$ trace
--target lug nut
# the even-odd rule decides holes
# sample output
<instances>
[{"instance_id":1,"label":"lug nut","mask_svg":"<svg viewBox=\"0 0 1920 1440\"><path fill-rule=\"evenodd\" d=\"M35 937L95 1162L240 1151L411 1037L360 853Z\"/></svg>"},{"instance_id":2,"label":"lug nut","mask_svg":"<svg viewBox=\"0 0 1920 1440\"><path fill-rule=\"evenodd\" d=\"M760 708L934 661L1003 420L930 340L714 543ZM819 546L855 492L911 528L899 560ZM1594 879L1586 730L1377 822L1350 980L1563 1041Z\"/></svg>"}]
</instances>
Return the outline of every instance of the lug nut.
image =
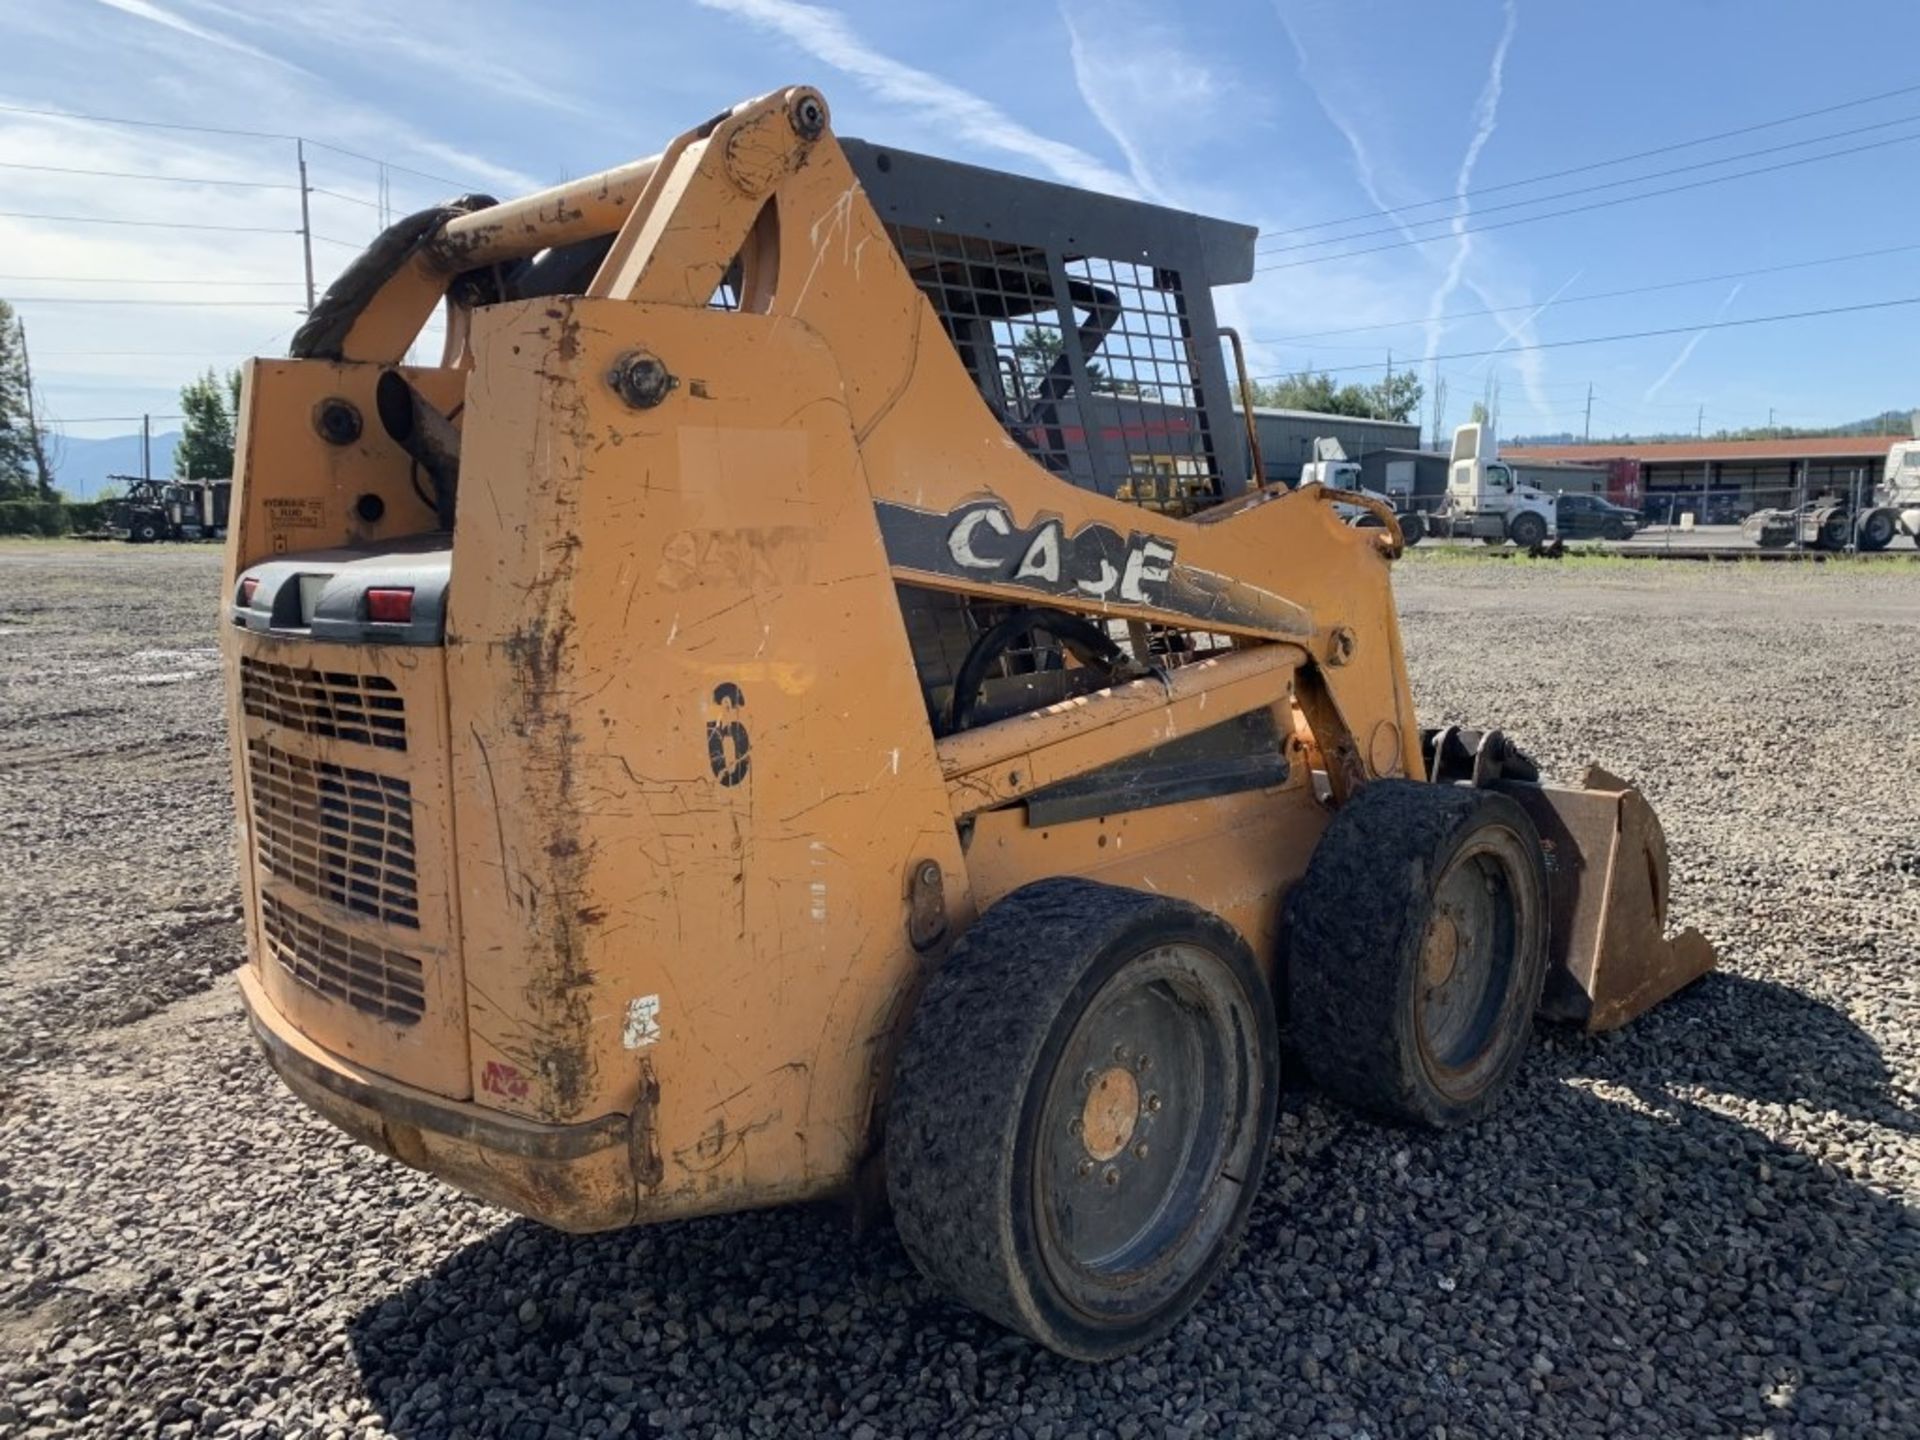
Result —
<instances>
[{"instance_id":1,"label":"lug nut","mask_svg":"<svg viewBox=\"0 0 1920 1440\"><path fill-rule=\"evenodd\" d=\"M1128 1052L1127 1047L1123 1044L1116 1044L1113 1050L1113 1057L1116 1061L1124 1063L1128 1058Z\"/></svg>"},{"instance_id":2,"label":"lug nut","mask_svg":"<svg viewBox=\"0 0 1920 1440\"><path fill-rule=\"evenodd\" d=\"M1083 1121L1080 1117L1073 1117L1069 1123L1069 1130L1070 1134L1077 1138L1083 1133L1084 1126Z\"/></svg>"},{"instance_id":3,"label":"lug nut","mask_svg":"<svg viewBox=\"0 0 1920 1440\"><path fill-rule=\"evenodd\" d=\"M1147 1142L1141 1141L1134 1146L1133 1153L1136 1159L1143 1160L1147 1158L1149 1152Z\"/></svg>"},{"instance_id":4,"label":"lug nut","mask_svg":"<svg viewBox=\"0 0 1920 1440\"><path fill-rule=\"evenodd\" d=\"M1109 1187L1117 1186L1120 1180L1119 1172L1116 1167L1109 1166L1105 1171L1102 1178L1105 1184Z\"/></svg>"},{"instance_id":5,"label":"lug nut","mask_svg":"<svg viewBox=\"0 0 1920 1440\"><path fill-rule=\"evenodd\" d=\"M1081 1178L1085 1178L1091 1175L1096 1167L1092 1159L1084 1159L1077 1165L1077 1175Z\"/></svg>"},{"instance_id":6,"label":"lug nut","mask_svg":"<svg viewBox=\"0 0 1920 1440\"><path fill-rule=\"evenodd\" d=\"M1160 1111L1163 1103L1161 1098L1156 1092L1146 1096L1145 1107L1151 1113L1156 1113Z\"/></svg>"},{"instance_id":7,"label":"lug nut","mask_svg":"<svg viewBox=\"0 0 1920 1440\"><path fill-rule=\"evenodd\" d=\"M1135 1060L1135 1068L1140 1072L1144 1073L1152 1068L1152 1062L1151 1057L1143 1053Z\"/></svg>"}]
</instances>

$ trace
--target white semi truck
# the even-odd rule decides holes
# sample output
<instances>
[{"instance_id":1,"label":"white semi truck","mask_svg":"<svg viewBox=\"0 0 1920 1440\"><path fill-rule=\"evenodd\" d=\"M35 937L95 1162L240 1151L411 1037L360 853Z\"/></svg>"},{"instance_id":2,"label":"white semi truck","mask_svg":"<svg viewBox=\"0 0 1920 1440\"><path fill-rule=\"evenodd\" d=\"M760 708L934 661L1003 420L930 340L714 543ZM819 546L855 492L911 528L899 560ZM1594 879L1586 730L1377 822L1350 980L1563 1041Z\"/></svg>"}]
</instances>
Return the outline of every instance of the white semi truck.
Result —
<instances>
[{"instance_id":1,"label":"white semi truck","mask_svg":"<svg viewBox=\"0 0 1920 1440\"><path fill-rule=\"evenodd\" d=\"M1492 546L1510 542L1525 549L1542 543L1557 533L1556 496L1519 483L1510 466L1495 458L1491 428L1476 422L1457 427L1453 439L1446 495L1440 507L1425 516L1426 534L1437 537L1476 538Z\"/></svg>"},{"instance_id":2,"label":"white semi truck","mask_svg":"<svg viewBox=\"0 0 1920 1440\"><path fill-rule=\"evenodd\" d=\"M1920 548L1920 438L1898 442L1890 449L1883 474L1883 478L1875 497L1878 504L1895 511L1899 528L1914 540L1916 548Z\"/></svg>"},{"instance_id":3,"label":"white semi truck","mask_svg":"<svg viewBox=\"0 0 1920 1440\"><path fill-rule=\"evenodd\" d=\"M1346 456L1339 440L1334 437L1321 437L1314 441L1314 459L1302 465L1297 483L1301 486L1323 484L1331 488L1361 494L1390 506L1396 512L1405 544L1416 545L1426 532L1422 516L1413 510L1410 496L1384 494L1362 484L1362 465ZM1384 525L1376 513L1358 505L1336 504L1336 510L1348 524L1363 527Z\"/></svg>"},{"instance_id":4,"label":"white semi truck","mask_svg":"<svg viewBox=\"0 0 1920 1440\"><path fill-rule=\"evenodd\" d=\"M1827 494L1793 508L1759 510L1742 522L1746 536L1762 548L1774 549L1797 545L1812 549L1836 551L1851 547L1866 553L1885 549L1902 533L1920 546L1920 438L1897 442L1890 448L1881 480L1870 498L1856 510L1845 497Z\"/></svg>"}]
</instances>

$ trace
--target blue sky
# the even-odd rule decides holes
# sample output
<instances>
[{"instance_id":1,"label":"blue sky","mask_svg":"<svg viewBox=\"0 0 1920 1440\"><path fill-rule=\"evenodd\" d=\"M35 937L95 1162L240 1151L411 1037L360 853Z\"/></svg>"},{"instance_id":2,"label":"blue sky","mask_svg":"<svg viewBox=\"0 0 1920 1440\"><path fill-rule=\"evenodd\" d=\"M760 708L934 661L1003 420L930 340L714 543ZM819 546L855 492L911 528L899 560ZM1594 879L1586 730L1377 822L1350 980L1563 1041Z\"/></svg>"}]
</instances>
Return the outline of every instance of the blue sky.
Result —
<instances>
[{"instance_id":1,"label":"blue sky","mask_svg":"<svg viewBox=\"0 0 1920 1440\"><path fill-rule=\"evenodd\" d=\"M1124 0L978 0L963 6L732 0L521 5L479 0L34 0L1 8L0 212L243 227L222 231L0 217L0 289L23 313L50 411L77 436L125 432L124 414L173 412L179 383L198 368L285 349L302 296L290 143L49 118L34 109L296 134L385 160L394 209L418 208L460 183L507 193L634 159L732 101L800 80L824 89L841 133L1198 209L1262 226L1262 274L1220 298L1264 374L1311 364L1368 379L1393 359L1445 377L1449 423L1497 382L1503 435L1581 429L1589 384L1594 434L1724 426L1829 423L1920 400L1919 305L1709 332L1700 323L1920 296L1920 4L1890 0L1823 6L1772 0L1676 0L1575 5L1546 0L1249 0L1181 7ZM369 161L318 148L310 152L321 285L377 227L382 171ZM1499 222L1851 148L1855 153L1536 223ZM1829 114L1526 187L1512 183L1829 106ZM1681 333L1618 343L1521 352L1514 346L1652 329ZM103 179L59 170L113 170L282 187ZM1545 203L1512 203L1684 166L1701 168ZM1908 250L1740 278L1733 274L1902 246ZM1391 216L1369 213L1464 192L1487 192ZM1701 277L1725 277L1629 296L1589 297Z\"/></svg>"}]
</instances>

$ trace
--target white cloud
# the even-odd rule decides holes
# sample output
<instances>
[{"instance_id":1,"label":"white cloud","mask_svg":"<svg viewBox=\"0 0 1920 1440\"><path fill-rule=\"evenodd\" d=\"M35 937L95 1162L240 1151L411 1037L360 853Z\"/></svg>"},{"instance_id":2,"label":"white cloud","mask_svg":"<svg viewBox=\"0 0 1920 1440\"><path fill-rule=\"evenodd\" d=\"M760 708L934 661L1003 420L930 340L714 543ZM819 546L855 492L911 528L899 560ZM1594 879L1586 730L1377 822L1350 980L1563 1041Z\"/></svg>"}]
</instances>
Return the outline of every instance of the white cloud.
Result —
<instances>
[{"instance_id":1,"label":"white cloud","mask_svg":"<svg viewBox=\"0 0 1920 1440\"><path fill-rule=\"evenodd\" d=\"M460 88L487 90L519 106L531 105L582 118L598 114L579 99L574 87L557 85L518 64L533 36L503 33L497 21L475 26L470 5L451 12L421 0L399 6L380 0L253 0L243 8L216 0L180 0L186 8L277 37L309 36L314 43L337 44L341 36L353 36L355 60L444 81ZM98 0L113 6L147 5L150 0ZM480 44L467 37L480 34Z\"/></svg>"},{"instance_id":2,"label":"white cloud","mask_svg":"<svg viewBox=\"0 0 1920 1440\"><path fill-rule=\"evenodd\" d=\"M1025 157L1068 184L1130 196L1138 190L1135 181L1080 148L1037 133L985 99L927 71L885 55L862 40L838 11L793 0L698 0L704 8L733 15L774 32L816 59L854 77L879 99L914 109L920 117L953 129L965 142Z\"/></svg>"},{"instance_id":3,"label":"white cloud","mask_svg":"<svg viewBox=\"0 0 1920 1440\"><path fill-rule=\"evenodd\" d=\"M1388 166L1374 151L1344 106L1332 97L1353 92L1357 88L1330 82L1310 53L1283 0L1274 0L1275 11L1295 54L1298 71L1318 107L1346 142L1357 179L1371 202L1421 257L1432 262L1431 246L1452 239L1453 249L1427 297L1421 369L1429 372L1449 326L1444 317L1447 301L1462 287L1472 292L1487 309L1511 309L1532 303L1525 287L1515 285L1510 274L1495 282L1482 277L1472 234L1466 233L1470 202L1458 200L1447 233L1422 234L1397 211L1388 191L1399 189L1385 172ZM1490 58L1487 75L1469 113L1474 127L1453 178L1455 194L1468 190L1482 152L1497 129L1505 65L1518 26L1515 0L1505 0L1502 29ZM1512 322L1503 316L1491 317L1503 336L1501 347L1516 346L1515 360L1530 405L1543 416L1552 408L1545 390L1547 362L1539 351L1517 349L1538 341L1534 323L1544 306Z\"/></svg>"},{"instance_id":4,"label":"white cloud","mask_svg":"<svg viewBox=\"0 0 1920 1440\"><path fill-rule=\"evenodd\" d=\"M1184 48L1179 32L1160 18L1160 11L1133 0L1105 0L1089 5L1080 0L1060 0L1059 14L1066 31L1076 89L1083 103L1120 152L1139 195L1160 204L1195 207L1181 147L1196 141L1206 144L1205 167L1216 175L1222 170L1220 150L1211 142L1234 117L1225 111L1242 99L1235 84Z\"/></svg>"},{"instance_id":5,"label":"white cloud","mask_svg":"<svg viewBox=\"0 0 1920 1440\"><path fill-rule=\"evenodd\" d=\"M1478 158L1497 127L1499 102L1504 88L1504 66L1517 26L1516 0L1504 0L1502 32L1496 44L1485 81L1472 111L1475 127L1455 177L1455 193L1458 197L1450 228L1456 242L1453 257L1429 301L1425 360L1430 361L1439 348L1444 326L1439 319L1452 295L1459 288L1473 245L1472 235L1466 233L1471 207L1464 193L1469 190Z\"/></svg>"},{"instance_id":6,"label":"white cloud","mask_svg":"<svg viewBox=\"0 0 1920 1440\"><path fill-rule=\"evenodd\" d=\"M99 4L128 16L146 21L194 39L277 65L296 70L300 68L262 49L196 23L147 0L96 0Z\"/></svg>"},{"instance_id":7,"label":"white cloud","mask_svg":"<svg viewBox=\"0 0 1920 1440\"><path fill-rule=\"evenodd\" d=\"M1704 328L1694 332L1683 344L1673 360L1655 381L1647 388L1642 397L1643 403L1652 401L1655 397L1689 360L1707 332ZM1723 318L1733 301L1744 287L1744 282L1736 282L1723 299L1714 317L1716 323Z\"/></svg>"},{"instance_id":8,"label":"white cloud","mask_svg":"<svg viewBox=\"0 0 1920 1440\"><path fill-rule=\"evenodd\" d=\"M126 423L84 424L90 417L172 413L181 383L210 366L224 369L252 355L283 353L304 302L294 150L290 141L0 111L5 211L92 218L92 222L0 219L0 293L16 305L29 331L38 387L54 422L77 436L124 432ZM341 91L339 81L254 58L240 28L183 0L163 9L147 0L97 0L57 27L27 26L39 65L13 73L6 103L41 110L66 108L243 130L299 132L459 179L458 186L394 174L395 209L410 210L454 189L484 186L509 194L539 187L533 178L427 134L382 106ZM380 214L368 203L376 193L376 166L310 145L314 183L336 193L313 196L313 230L347 243L314 245L316 280L321 289L376 231ZM79 68L89 78L60 88L56 102L29 89L30 77ZM0 19L0 49L24 32L7 16ZM19 165L166 178L109 178ZM181 183L203 178L242 183Z\"/></svg>"}]
</instances>

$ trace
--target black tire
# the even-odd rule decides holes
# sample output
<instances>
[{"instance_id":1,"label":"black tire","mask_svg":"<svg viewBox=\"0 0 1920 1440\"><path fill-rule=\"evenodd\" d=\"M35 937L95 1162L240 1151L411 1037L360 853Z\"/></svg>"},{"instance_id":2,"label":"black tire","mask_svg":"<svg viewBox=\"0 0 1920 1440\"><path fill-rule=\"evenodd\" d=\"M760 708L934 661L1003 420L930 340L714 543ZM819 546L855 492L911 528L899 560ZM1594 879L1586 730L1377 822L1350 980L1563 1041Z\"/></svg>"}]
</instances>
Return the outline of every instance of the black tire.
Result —
<instances>
[{"instance_id":1,"label":"black tire","mask_svg":"<svg viewBox=\"0 0 1920 1440\"><path fill-rule=\"evenodd\" d=\"M1521 549L1529 549L1546 541L1548 527L1544 519L1536 513L1528 511L1515 516L1509 526L1509 535L1514 544Z\"/></svg>"},{"instance_id":2,"label":"black tire","mask_svg":"<svg viewBox=\"0 0 1920 1440\"><path fill-rule=\"evenodd\" d=\"M135 526L131 537L134 541L142 543L151 543L157 541L159 537L159 531L157 526L150 522L142 522Z\"/></svg>"},{"instance_id":3,"label":"black tire","mask_svg":"<svg viewBox=\"0 0 1920 1440\"><path fill-rule=\"evenodd\" d=\"M1630 538L1627 530L1623 522L1615 521L1608 523L1604 536L1607 540L1615 542L1623 542Z\"/></svg>"},{"instance_id":4,"label":"black tire","mask_svg":"<svg viewBox=\"0 0 1920 1440\"><path fill-rule=\"evenodd\" d=\"M1427 534L1424 518L1419 512L1406 512L1397 516L1401 530L1403 543L1406 548L1414 548Z\"/></svg>"},{"instance_id":5,"label":"black tire","mask_svg":"<svg viewBox=\"0 0 1920 1440\"><path fill-rule=\"evenodd\" d=\"M1005 896L975 923L926 986L898 1062L887 1125L885 1166L896 1226L910 1256L933 1283L976 1310L1068 1357L1098 1361L1134 1350L1169 1331L1205 1291L1240 1237L1270 1146L1278 1089L1278 1039L1271 993L1245 941L1223 921L1186 902L1071 877L1039 881Z\"/></svg>"},{"instance_id":6,"label":"black tire","mask_svg":"<svg viewBox=\"0 0 1920 1440\"><path fill-rule=\"evenodd\" d=\"M1834 551L1844 550L1847 544L1849 532L1848 518L1844 510L1834 510L1820 520L1816 548Z\"/></svg>"},{"instance_id":7,"label":"black tire","mask_svg":"<svg viewBox=\"0 0 1920 1440\"><path fill-rule=\"evenodd\" d=\"M1524 1057L1545 980L1549 897L1542 848L1534 826L1516 801L1492 791L1384 779L1365 786L1334 818L1288 900L1283 957L1291 1044L1315 1082L1336 1099L1398 1121L1448 1129L1478 1118L1495 1102Z\"/></svg>"},{"instance_id":8,"label":"black tire","mask_svg":"<svg viewBox=\"0 0 1920 1440\"><path fill-rule=\"evenodd\" d=\"M1892 512L1882 509L1872 509L1861 515L1856 528L1856 543L1861 551L1876 552L1888 548L1898 529Z\"/></svg>"}]
</instances>

